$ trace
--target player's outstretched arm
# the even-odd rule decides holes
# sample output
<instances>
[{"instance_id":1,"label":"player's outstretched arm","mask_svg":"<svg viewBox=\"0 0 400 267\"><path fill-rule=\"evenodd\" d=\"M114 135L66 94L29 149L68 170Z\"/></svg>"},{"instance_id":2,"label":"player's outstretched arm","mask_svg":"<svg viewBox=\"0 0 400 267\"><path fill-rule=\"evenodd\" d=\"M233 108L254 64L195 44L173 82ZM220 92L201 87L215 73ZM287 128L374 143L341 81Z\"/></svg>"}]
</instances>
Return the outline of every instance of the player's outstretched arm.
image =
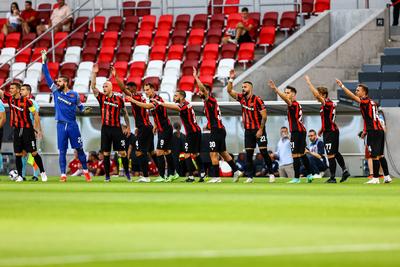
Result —
<instances>
[{"instance_id":1,"label":"player's outstretched arm","mask_svg":"<svg viewBox=\"0 0 400 267\"><path fill-rule=\"evenodd\" d=\"M278 95L279 95L280 98L290 106L292 105L292 101L282 92L280 91L272 80L269 80L268 84L271 89Z\"/></svg>"},{"instance_id":2,"label":"player's outstretched arm","mask_svg":"<svg viewBox=\"0 0 400 267\"><path fill-rule=\"evenodd\" d=\"M199 89L205 97L205 99L208 99L208 92L205 87L203 83L200 81L197 71L195 67L193 67L193 76L197 85L198 85Z\"/></svg>"},{"instance_id":3,"label":"player's outstretched arm","mask_svg":"<svg viewBox=\"0 0 400 267\"><path fill-rule=\"evenodd\" d=\"M48 86L52 91L53 92L57 90L59 90L58 89L57 85L56 85L51 77L47 64L47 52L44 50L41 51L42 57L42 70L46 80Z\"/></svg>"},{"instance_id":4,"label":"player's outstretched arm","mask_svg":"<svg viewBox=\"0 0 400 267\"><path fill-rule=\"evenodd\" d=\"M132 103L142 108L148 109L152 109L156 107L151 103L145 103L138 101L130 96L126 96L126 100L127 100Z\"/></svg>"},{"instance_id":5,"label":"player's outstretched arm","mask_svg":"<svg viewBox=\"0 0 400 267\"><path fill-rule=\"evenodd\" d=\"M342 82L338 79L336 79L336 84L337 82L338 86L342 88L346 95L352 99L352 100L357 102L360 103L361 101L361 99L357 96L350 90L344 86Z\"/></svg>"},{"instance_id":6,"label":"player's outstretched arm","mask_svg":"<svg viewBox=\"0 0 400 267\"><path fill-rule=\"evenodd\" d=\"M111 68L111 72L112 76L114 76L121 91L125 93L126 95L131 96L132 94L125 86L123 82L118 75L116 71L115 67L112 66Z\"/></svg>"},{"instance_id":7,"label":"player's outstretched arm","mask_svg":"<svg viewBox=\"0 0 400 267\"><path fill-rule=\"evenodd\" d=\"M227 91L231 97L237 100L238 92L237 93L234 89L233 91L233 81L235 77L235 72L232 68L232 70L230 70L229 74L229 78L227 87Z\"/></svg>"},{"instance_id":8,"label":"player's outstretched arm","mask_svg":"<svg viewBox=\"0 0 400 267\"><path fill-rule=\"evenodd\" d=\"M95 96L97 97L99 93L100 92L96 86L96 80L97 74L99 69L97 64L94 64L92 69L91 80L91 88Z\"/></svg>"},{"instance_id":9,"label":"player's outstretched arm","mask_svg":"<svg viewBox=\"0 0 400 267\"><path fill-rule=\"evenodd\" d=\"M306 82L308 85L315 98L323 105L325 104L325 100L321 97L319 93L312 83L308 75L305 75L304 77Z\"/></svg>"},{"instance_id":10,"label":"player's outstretched arm","mask_svg":"<svg viewBox=\"0 0 400 267\"><path fill-rule=\"evenodd\" d=\"M180 109L178 105L174 103L158 102L158 104L168 109L174 110L176 111L180 111Z\"/></svg>"}]
</instances>

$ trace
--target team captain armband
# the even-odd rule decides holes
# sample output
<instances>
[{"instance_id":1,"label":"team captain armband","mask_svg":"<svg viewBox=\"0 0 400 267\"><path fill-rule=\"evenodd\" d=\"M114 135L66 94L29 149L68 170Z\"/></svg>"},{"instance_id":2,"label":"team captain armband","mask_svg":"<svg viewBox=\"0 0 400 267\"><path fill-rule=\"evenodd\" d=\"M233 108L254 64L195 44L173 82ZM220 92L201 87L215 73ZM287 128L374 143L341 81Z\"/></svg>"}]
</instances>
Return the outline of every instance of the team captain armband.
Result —
<instances>
[{"instance_id":1,"label":"team captain armband","mask_svg":"<svg viewBox=\"0 0 400 267\"><path fill-rule=\"evenodd\" d=\"M29 106L29 110L32 114L33 113L37 110L36 109L33 105L30 107Z\"/></svg>"}]
</instances>

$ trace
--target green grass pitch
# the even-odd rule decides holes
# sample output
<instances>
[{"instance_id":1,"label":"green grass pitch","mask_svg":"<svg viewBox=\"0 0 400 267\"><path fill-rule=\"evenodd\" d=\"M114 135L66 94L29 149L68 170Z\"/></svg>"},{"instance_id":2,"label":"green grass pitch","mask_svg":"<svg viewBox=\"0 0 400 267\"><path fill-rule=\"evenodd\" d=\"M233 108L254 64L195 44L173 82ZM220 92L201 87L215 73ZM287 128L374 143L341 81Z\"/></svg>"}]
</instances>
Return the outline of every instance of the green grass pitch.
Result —
<instances>
[{"instance_id":1,"label":"green grass pitch","mask_svg":"<svg viewBox=\"0 0 400 267\"><path fill-rule=\"evenodd\" d=\"M102 266L211 266L215 267L252 266L313 266L317 267L338 266L400 266L400 180L395 179L392 184L364 185L365 179L350 179L346 184L324 184L321 179L311 184L286 184L284 178L273 184L268 184L266 179L259 179L253 184L233 184L230 179L220 184L187 184L178 182L165 184L145 184L127 183L121 177L106 185L100 177L90 184L84 182L82 178L69 179L68 183L62 184L54 177L46 184L39 182L26 182L19 184L9 181L7 177L1 177L0 186L0 266Z\"/></svg>"}]
</instances>

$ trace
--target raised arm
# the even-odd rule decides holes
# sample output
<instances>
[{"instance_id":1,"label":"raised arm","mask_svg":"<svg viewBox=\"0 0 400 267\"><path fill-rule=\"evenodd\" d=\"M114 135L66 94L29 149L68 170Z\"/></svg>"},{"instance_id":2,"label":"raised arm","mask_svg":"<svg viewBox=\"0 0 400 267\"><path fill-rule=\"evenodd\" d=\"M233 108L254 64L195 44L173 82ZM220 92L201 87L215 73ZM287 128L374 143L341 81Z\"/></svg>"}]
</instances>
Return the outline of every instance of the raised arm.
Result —
<instances>
[{"instance_id":1,"label":"raised arm","mask_svg":"<svg viewBox=\"0 0 400 267\"><path fill-rule=\"evenodd\" d=\"M149 109L155 108L153 107L155 106L151 103L145 103L138 101L130 96L126 96L126 100L127 100L132 103L142 108Z\"/></svg>"},{"instance_id":2,"label":"raised arm","mask_svg":"<svg viewBox=\"0 0 400 267\"><path fill-rule=\"evenodd\" d=\"M282 92L276 87L275 83L271 80L269 80L268 84L271 89L273 89L274 92L281 97L283 101L285 101L290 107L292 104L292 103L290 99Z\"/></svg>"},{"instance_id":3,"label":"raised arm","mask_svg":"<svg viewBox=\"0 0 400 267\"><path fill-rule=\"evenodd\" d=\"M168 109L174 110L176 111L180 111L180 110L179 106L174 103L158 102L158 104Z\"/></svg>"},{"instance_id":4,"label":"raised arm","mask_svg":"<svg viewBox=\"0 0 400 267\"><path fill-rule=\"evenodd\" d=\"M131 96L132 94L125 86L123 82L118 75L116 71L115 67L111 66L111 70L112 76L114 76L116 80L118 85L122 92L124 92L126 95Z\"/></svg>"},{"instance_id":5,"label":"raised arm","mask_svg":"<svg viewBox=\"0 0 400 267\"><path fill-rule=\"evenodd\" d=\"M336 79L336 84L337 82L338 86L342 88L346 95L354 101L358 102L359 104L361 101L361 99L357 96L350 90L344 86L342 82L338 79Z\"/></svg>"},{"instance_id":6,"label":"raised arm","mask_svg":"<svg viewBox=\"0 0 400 267\"><path fill-rule=\"evenodd\" d=\"M308 75L304 76L305 80L314 96L323 106L325 103L325 102L324 98L320 96L319 92L317 90L313 85Z\"/></svg>"},{"instance_id":7,"label":"raised arm","mask_svg":"<svg viewBox=\"0 0 400 267\"><path fill-rule=\"evenodd\" d=\"M209 94L204 85L200 80L198 76L198 75L197 71L195 67L193 67L193 76L199 88L199 89L205 97L206 101L208 98Z\"/></svg>"},{"instance_id":8,"label":"raised arm","mask_svg":"<svg viewBox=\"0 0 400 267\"><path fill-rule=\"evenodd\" d=\"M227 86L227 90L229 94L232 98L237 99L238 94L239 93L234 90L233 89L233 81L235 77L235 72L232 68L232 70L230 70L229 75L228 85Z\"/></svg>"},{"instance_id":9,"label":"raised arm","mask_svg":"<svg viewBox=\"0 0 400 267\"><path fill-rule=\"evenodd\" d=\"M59 89L51 77L50 73L48 69L47 62L47 52L44 50L41 51L42 57L42 70L46 80L48 86L51 90L53 92Z\"/></svg>"},{"instance_id":10,"label":"raised arm","mask_svg":"<svg viewBox=\"0 0 400 267\"><path fill-rule=\"evenodd\" d=\"M98 88L96 86L96 77L99 69L97 64L94 64L92 69L91 80L91 88L93 92L96 97L98 96L99 92Z\"/></svg>"}]
</instances>

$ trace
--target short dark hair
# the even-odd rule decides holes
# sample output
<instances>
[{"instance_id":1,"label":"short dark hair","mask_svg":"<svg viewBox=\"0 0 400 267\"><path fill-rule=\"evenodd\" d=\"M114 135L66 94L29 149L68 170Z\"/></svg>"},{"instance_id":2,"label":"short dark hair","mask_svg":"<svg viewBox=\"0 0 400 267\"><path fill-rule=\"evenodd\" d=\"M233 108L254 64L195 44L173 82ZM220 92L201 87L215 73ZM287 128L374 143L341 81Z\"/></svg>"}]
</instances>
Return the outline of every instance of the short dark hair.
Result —
<instances>
[{"instance_id":1,"label":"short dark hair","mask_svg":"<svg viewBox=\"0 0 400 267\"><path fill-rule=\"evenodd\" d=\"M284 129L288 130L288 127L284 126L283 127L282 125L281 130Z\"/></svg>"},{"instance_id":2,"label":"short dark hair","mask_svg":"<svg viewBox=\"0 0 400 267\"><path fill-rule=\"evenodd\" d=\"M242 83L246 83L252 86L253 88L253 83L249 81L245 81Z\"/></svg>"},{"instance_id":3,"label":"short dark hair","mask_svg":"<svg viewBox=\"0 0 400 267\"><path fill-rule=\"evenodd\" d=\"M247 7L243 7L241 10L241 12L249 12L248 8Z\"/></svg>"},{"instance_id":4,"label":"short dark hair","mask_svg":"<svg viewBox=\"0 0 400 267\"><path fill-rule=\"evenodd\" d=\"M32 1L25 1L25 3L32 5Z\"/></svg>"},{"instance_id":5,"label":"short dark hair","mask_svg":"<svg viewBox=\"0 0 400 267\"><path fill-rule=\"evenodd\" d=\"M24 84L20 87L26 87L30 93L31 91L32 93L32 89L30 85L28 84Z\"/></svg>"},{"instance_id":6,"label":"short dark hair","mask_svg":"<svg viewBox=\"0 0 400 267\"><path fill-rule=\"evenodd\" d=\"M173 125L173 128L176 130L180 130L181 128L181 124L179 122L175 122Z\"/></svg>"},{"instance_id":7,"label":"short dark hair","mask_svg":"<svg viewBox=\"0 0 400 267\"><path fill-rule=\"evenodd\" d=\"M328 97L328 91L327 87L321 86L322 87L317 87L317 90L318 92L326 97Z\"/></svg>"},{"instance_id":8,"label":"short dark hair","mask_svg":"<svg viewBox=\"0 0 400 267\"><path fill-rule=\"evenodd\" d=\"M364 91L368 96L369 90L368 86L362 83L361 83L357 85L359 86L358 87L364 88L363 89Z\"/></svg>"},{"instance_id":9,"label":"short dark hair","mask_svg":"<svg viewBox=\"0 0 400 267\"><path fill-rule=\"evenodd\" d=\"M181 90L179 90L175 91L183 97L186 98L186 94L185 91Z\"/></svg>"},{"instance_id":10,"label":"short dark hair","mask_svg":"<svg viewBox=\"0 0 400 267\"><path fill-rule=\"evenodd\" d=\"M137 84L135 82L131 81L126 83L127 86L131 86L137 88Z\"/></svg>"},{"instance_id":11,"label":"short dark hair","mask_svg":"<svg viewBox=\"0 0 400 267\"><path fill-rule=\"evenodd\" d=\"M210 93L212 91L212 87L210 85L206 84L204 84L204 88Z\"/></svg>"},{"instance_id":12,"label":"short dark hair","mask_svg":"<svg viewBox=\"0 0 400 267\"><path fill-rule=\"evenodd\" d=\"M144 86L148 86L152 89L155 89L155 86L151 83L145 83Z\"/></svg>"},{"instance_id":13,"label":"short dark hair","mask_svg":"<svg viewBox=\"0 0 400 267\"><path fill-rule=\"evenodd\" d=\"M296 94L297 94L297 91L295 87L291 86L287 86L286 89L288 89L292 92Z\"/></svg>"},{"instance_id":14,"label":"short dark hair","mask_svg":"<svg viewBox=\"0 0 400 267\"><path fill-rule=\"evenodd\" d=\"M18 91L21 87L21 84L16 82L13 82L9 85L12 86L13 85L17 87Z\"/></svg>"},{"instance_id":15,"label":"short dark hair","mask_svg":"<svg viewBox=\"0 0 400 267\"><path fill-rule=\"evenodd\" d=\"M68 86L70 81L69 77L65 76L61 75L63 76L59 76L59 78L63 79L65 83L66 82Z\"/></svg>"},{"instance_id":16,"label":"short dark hair","mask_svg":"<svg viewBox=\"0 0 400 267\"><path fill-rule=\"evenodd\" d=\"M310 129L309 132L310 133L314 133L316 135L317 134L315 130L314 129Z\"/></svg>"}]
</instances>

